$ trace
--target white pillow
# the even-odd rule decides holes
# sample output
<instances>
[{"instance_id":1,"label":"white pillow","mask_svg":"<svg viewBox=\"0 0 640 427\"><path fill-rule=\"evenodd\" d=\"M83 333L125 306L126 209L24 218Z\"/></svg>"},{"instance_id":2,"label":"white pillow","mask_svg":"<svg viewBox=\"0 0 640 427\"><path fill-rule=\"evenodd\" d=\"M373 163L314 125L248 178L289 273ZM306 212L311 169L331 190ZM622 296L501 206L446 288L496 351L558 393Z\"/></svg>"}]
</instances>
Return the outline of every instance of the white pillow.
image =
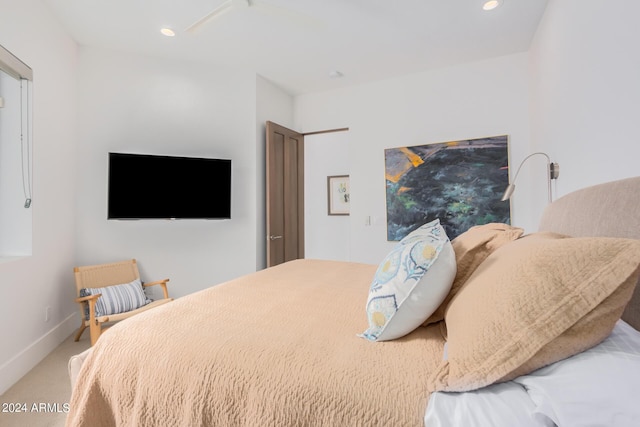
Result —
<instances>
[{"instance_id":1,"label":"white pillow","mask_svg":"<svg viewBox=\"0 0 640 427\"><path fill-rule=\"evenodd\" d=\"M422 324L438 307L448 294L456 274L456 263L455 254L444 229L437 219L412 232L400 241L380 264L372 282L366 306L369 327L361 336L371 341L379 341L392 340L406 335Z\"/></svg>"},{"instance_id":2,"label":"white pillow","mask_svg":"<svg viewBox=\"0 0 640 427\"><path fill-rule=\"evenodd\" d=\"M424 419L425 427L455 427L459 426L470 427L554 427L556 425L547 418L533 413L535 405L525 390L521 385L511 382L505 382L488 386L483 388L468 392L435 392L431 394Z\"/></svg>"},{"instance_id":3,"label":"white pillow","mask_svg":"<svg viewBox=\"0 0 640 427\"><path fill-rule=\"evenodd\" d=\"M588 350L515 379L513 381L524 386L536 406L536 412L546 415L561 427L584 426L601 426L634 427L640 426L640 403L638 390L640 386L640 333L620 319L615 326L610 336L601 343Z\"/></svg>"}]
</instances>

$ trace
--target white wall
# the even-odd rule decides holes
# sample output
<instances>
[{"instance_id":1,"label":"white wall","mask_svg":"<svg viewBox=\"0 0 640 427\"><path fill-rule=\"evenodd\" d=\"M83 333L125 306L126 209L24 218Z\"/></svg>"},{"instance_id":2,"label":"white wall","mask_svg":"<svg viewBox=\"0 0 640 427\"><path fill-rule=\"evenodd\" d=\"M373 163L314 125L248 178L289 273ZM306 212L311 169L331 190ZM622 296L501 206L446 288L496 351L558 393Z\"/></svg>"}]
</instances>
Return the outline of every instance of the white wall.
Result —
<instances>
[{"instance_id":1,"label":"white wall","mask_svg":"<svg viewBox=\"0 0 640 427\"><path fill-rule=\"evenodd\" d=\"M300 131L349 126L352 147L351 166L352 213L350 236L351 258L356 261L377 263L390 247L385 241L384 168L383 148L500 134L510 134L511 179L519 163L530 152L545 151L561 166L560 179L555 183L556 197L592 184L639 175L640 144L635 140L640 133L639 109L640 101L640 57L637 52L640 30L635 21L640 11L640 3L633 0L602 2L578 0L557 0L549 4L528 54L520 54L333 91L303 95L296 98L296 124ZM547 200L543 158L533 158L523 168L512 203L512 223L534 232ZM362 225L367 214L375 218L371 228Z\"/></svg>"},{"instance_id":2,"label":"white wall","mask_svg":"<svg viewBox=\"0 0 640 427\"><path fill-rule=\"evenodd\" d=\"M506 134L510 136L511 164L523 158L530 151L529 128L528 59L526 53L509 56L391 79L365 85L320 93L302 95L296 98L296 127L302 131L348 127L350 143L351 207L349 242L351 260L377 264L394 244L386 241L386 221L384 163L384 148L415 145ZM514 221L529 227L538 220L529 217L525 199L514 205ZM372 216L372 226L365 226L366 216Z\"/></svg>"},{"instance_id":3,"label":"white wall","mask_svg":"<svg viewBox=\"0 0 640 427\"><path fill-rule=\"evenodd\" d=\"M271 121L288 128L293 129L293 97L268 80L258 75L256 79L256 101L257 151L256 180L257 198L256 269L262 269L266 267L266 161L266 122Z\"/></svg>"},{"instance_id":4,"label":"white wall","mask_svg":"<svg viewBox=\"0 0 640 427\"><path fill-rule=\"evenodd\" d=\"M74 259L76 132L76 112L75 93L77 46L52 17L40 0L0 0L0 43L34 70L33 97L33 239L32 256L0 264L0 393L2 393L70 334L76 325L74 316L69 316L77 311L73 302L74 292L72 270ZM45 322L45 308L51 306L49 322Z\"/></svg>"},{"instance_id":5,"label":"white wall","mask_svg":"<svg viewBox=\"0 0 640 427\"><path fill-rule=\"evenodd\" d=\"M256 174L256 79L254 73L179 61L164 60L94 48L82 47L79 54L79 151L77 201L77 262L82 265L137 258L144 281L170 277L169 291L172 296L178 297L256 270L257 213ZM199 220L168 221L164 220L110 221L106 220L107 158L109 151L221 158L232 159L232 219L215 221ZM207 186L202 186L203 197L207 197Z\"/></svg>"},{"instance_id":6,"label":"white wall","mask_svg":"<svg viewBox=\"0 0 640 427\"><path fill-rule=\"evenodd\" d=\"M351 216L328 216L327 183L327 177L334 175L348 175L350 171L350 148L348 132L331 132L305 136L305 184L305 258L337 260L348 261L350 257L349 248L349 233Z\"/></svg>"},{"instance_id":7,"label":"white wall","mask_svg":"<svg viewBox=\"0 0 640 427\"><path fill-rule=\"evenodd\" d=\"M532 133L533 148L553 154L553 159L560 163L561 171L557 185L560 194L565 194L576 189L602 182L640 175L640 57L639 53L640 27L636 21L640 13L640 3L636 0L613 0L605 2L590 0L554 0L549 3L530 50L531 71Z\"/></svg>"}]
</instances>

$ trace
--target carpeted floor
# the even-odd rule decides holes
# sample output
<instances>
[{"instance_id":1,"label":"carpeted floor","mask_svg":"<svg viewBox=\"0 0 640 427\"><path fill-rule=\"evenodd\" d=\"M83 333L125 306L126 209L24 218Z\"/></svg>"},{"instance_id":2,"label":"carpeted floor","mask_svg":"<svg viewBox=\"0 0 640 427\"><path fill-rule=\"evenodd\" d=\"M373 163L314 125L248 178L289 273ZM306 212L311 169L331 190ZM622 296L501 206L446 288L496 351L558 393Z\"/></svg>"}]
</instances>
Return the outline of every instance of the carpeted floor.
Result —
<instances>
[{"instance_id":1,"label":"carpeted floor","mask_svg":"<svg viewBox=\"0 0 640 427\"><path fill-rule=\"evenodd\" d=\"M69 337L17 383L0 396L0 427L63 427L66 419L66 406L70 400L71 388L67 368L68 361L71 356L82 352L90 347L89 333L87 329L79 342L74 342L73 335Z\"/></svg>"}]
</instances>

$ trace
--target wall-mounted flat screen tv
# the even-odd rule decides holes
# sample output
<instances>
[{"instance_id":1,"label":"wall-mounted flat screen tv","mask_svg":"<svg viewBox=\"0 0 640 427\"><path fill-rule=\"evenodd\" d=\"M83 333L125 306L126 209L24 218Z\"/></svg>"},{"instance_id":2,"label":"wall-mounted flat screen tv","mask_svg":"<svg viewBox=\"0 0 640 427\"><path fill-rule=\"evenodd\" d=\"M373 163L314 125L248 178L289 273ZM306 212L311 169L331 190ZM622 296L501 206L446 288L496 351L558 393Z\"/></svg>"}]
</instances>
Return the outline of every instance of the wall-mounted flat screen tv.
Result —
<instances>
[{"instance_id":1,"label":"wall-mounted flat screen tv","mask_svg":"<svg viewBox=\"0 0 640 427\"><path fill-rule=\"evenodd\" d=\"M108 219L128 220L141 219L229 219L231 215L231 159L200 158L120 153L109 153L108 180Z\"/></svg>"}]
</instances>

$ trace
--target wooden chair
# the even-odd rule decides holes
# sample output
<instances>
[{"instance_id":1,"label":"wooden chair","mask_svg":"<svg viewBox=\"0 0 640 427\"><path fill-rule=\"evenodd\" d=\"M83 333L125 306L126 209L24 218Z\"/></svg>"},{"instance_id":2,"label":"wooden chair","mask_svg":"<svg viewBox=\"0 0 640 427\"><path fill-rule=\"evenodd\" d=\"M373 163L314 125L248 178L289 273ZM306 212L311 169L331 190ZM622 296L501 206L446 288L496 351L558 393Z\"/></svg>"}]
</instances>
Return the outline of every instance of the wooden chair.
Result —
<instances>
[{"instance_id":1,"label":"wooden chair","mask_svg":"<svg viewBox=\"0 0 640 427\"><path fill-rule=\"evenodd\" d=\"M77 297L75 301L79 303L82 323L75 337L75 341L79 340L84 330L89 327L92 347L95 343L104 329L103 325L108 322L116 322L130 317L174 300L168 296L167 285L168 279L151 282L142 284L143 288L158 285L162 287L164 298L152 302L130 311L110 315L96 316L95 306L98 299L103 294L81 296L80 291L84 288L101 288L109 286L130 283L140 278L136 260L132 259L124 261L106 264L78 267L74 268ZM89 318L86 318L85 309L88 304Z\"/></svg>"}]
</instances>

